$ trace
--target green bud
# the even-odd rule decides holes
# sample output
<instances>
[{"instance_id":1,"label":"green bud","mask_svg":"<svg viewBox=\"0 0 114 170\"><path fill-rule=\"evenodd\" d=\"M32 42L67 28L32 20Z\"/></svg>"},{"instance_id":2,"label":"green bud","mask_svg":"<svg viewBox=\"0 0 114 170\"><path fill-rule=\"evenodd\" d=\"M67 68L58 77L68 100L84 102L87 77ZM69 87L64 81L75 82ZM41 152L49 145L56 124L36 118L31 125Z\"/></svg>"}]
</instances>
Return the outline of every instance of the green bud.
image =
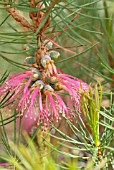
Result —
<instances>
[{"instance_id":1,"label":"green bud","mask_svg":"<svg viewBox=\"0 0 114 170\"><path fill-rule=\"evenodd\" d=\"M45 40L44 43L48 48L48 49L52 49L53 43L48 40Z\"/></svg>"},{"instance_id":2,"label":"green bud","mask_svg":"<svg viewBox=\"0 0 114 170\"><path fill-rule=\"evenodd\" d=\"M39 79L40 77L41 79L41 74L39 70L35 68L32 68L33 78L32 80L35 81Z\"/></svg>"},{"instance_id":3,"label":"green bud","mask_svg":"<svg viewBox=\"0 0 114 170\"><path fill-rule=\"evenodd\" d=\"M27 57L26 56L25 62L29 64L35 64L35 58L31 56Z\"/></svg>"},{"instance_id":4,"label":"green bud","mask_svg":"<svg viewBox=\"0 0 114 170\"><path fill-rule=\"evenodd\" d=\"M49 53L51 58L54 59L58 59L60 57L60 53L57 51L50 51Z\"/></svg>"}]
</instances>

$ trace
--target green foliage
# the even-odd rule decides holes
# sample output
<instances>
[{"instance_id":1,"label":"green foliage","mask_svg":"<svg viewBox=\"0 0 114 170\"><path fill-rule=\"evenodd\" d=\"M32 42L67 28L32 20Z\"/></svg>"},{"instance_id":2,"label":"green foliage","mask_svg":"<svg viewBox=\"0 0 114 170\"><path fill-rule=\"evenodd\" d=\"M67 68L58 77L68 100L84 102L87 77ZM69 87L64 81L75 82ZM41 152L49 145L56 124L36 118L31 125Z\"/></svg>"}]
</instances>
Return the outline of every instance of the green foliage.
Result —
<instances>
[{"instance_id":1,"label":"green foliage","mask_svg":"<svg viewBox=\"0 0 114 170\"><path fill-rule=\"evenodd\" d=\"M99 119L99 113L101 105L102 97L102 90L101 85L99 91L98 90L98 86L96 85L94 89L95 91L93 95L92 89L93 88L89 87L89 94L84 94L82 97L82 103L81 108L82 106L82 111L87 120L87 122L91 130L94 142L95 145L98 146L100 145L99 136L99 123L98 125Z\"/></svg>"},{"instance_id":2,"label":"green foliage","mask_svg":"<svg viewBox=\"0 0 114 170\"><path fill-rule=\"evenodd\" d=\"M25 139L27 143L26 144L27 146L21 143L19 146L14 145L11 141L10 144L10 145L13 151L13 152L17 155L8 157L7 155L4 157L1 158L9 162L11 164L9 165L12 169L23 170L38 170L36 169L43 170L60 170L64 169L69 170L81 170L81 169L78 165L78 163L76 159L72 160L70 158L66 159L66 161L62 163L58 164L57 164L49 154L48 152L48 155L42 155L36 144L29 138L31 137L26 136ZM102 168L106 163L106 159L103 159L96 167L95 169L93 166L93 161L89 160L86 166L85 165L85 170L86 170L89 168L96 170Z\"/></svg>"}]
</instances>

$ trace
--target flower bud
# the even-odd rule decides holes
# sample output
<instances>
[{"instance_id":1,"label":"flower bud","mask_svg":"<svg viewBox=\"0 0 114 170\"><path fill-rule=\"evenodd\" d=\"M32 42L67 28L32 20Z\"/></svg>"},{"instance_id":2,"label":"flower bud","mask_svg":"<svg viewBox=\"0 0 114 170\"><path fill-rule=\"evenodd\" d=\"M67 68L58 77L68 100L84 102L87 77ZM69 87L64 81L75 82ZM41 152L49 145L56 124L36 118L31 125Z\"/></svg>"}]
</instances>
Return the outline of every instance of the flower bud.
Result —
<instances>
[{"instance_id":1,"label":"flower bud","mask_svg":"<svg viewBox=\"0 0 114 170\"><path fill-rule=\"evenodd\" d=\"M39 80L38 80L32 85L35 86L39 86L41 90L44 88L44 84L43 81Z\"/></svg>"},{"instance_id":2,"label":"flower bud","mask_svg":"<svg viewBox=\"0 0 114 170\"><path fill-rule=\"evenodd\" d=\"M35 68L32 68L33 78L32 80L34 81L38 80L41 76L41 74L39 70Z\"/></svg>"},{"instance_id":3,"label":"flower bud","mask_svg":"<svg viewBox=\"0 0 114 170\"><path fill-rule=\"evenodd\" d=\"M47 77L46 79L49 83L53 84L57 83L57 77L55 76L50 76L52 77Z\"/></svg>"},{"instance_id":4,"label":"flower bud","mask_svg":"<svg viewBox=\"0 0 114 170\"><path fill-rule=\"evenodd\" d=\"M60 53L56 51L49 51L50 57L53 59L58 59L60 57Z\"/></svg>"},{"instance_id":5,"label":"flower bud","mask_svg":"<svg viewBox=\"0 0 114 170\"><path fill-rule=\"evenodd\" d=\"M52 49L53 43L48 40L45 40L44 43L48 48L48 49Z\"/></svg>"},{"instance_id":6,"label":"flower bud","mask_svg":"<svg viewBox=\"0 0 114 170\"><path fill-rule=\"evenodd\" d=\"M62 90L63 89L63 85L61 83L57 82L58 83L54 84L54 89L57 90Z\"/></svg>"},{"instance_id":7,"label":"flower bud","mask_svg":"<svg viewBox=\"0 0 114 170\"><path fill-rule=\"evenodd\" d=\"M35 64L35 58L31 56L27 57L26 56L25 62L28 64Z\"/></svg>"},{"instance_id":8,"label":"flower bud","mask_svg":"<svg viewBox=\"0 0 114 170\"><path fill-rule=\"evenodd\" d=\"M46 66L46 62L51 60L51 58L47 55L46 55L42 57L41 62L42 66L45 67Z\"/></svg>"},{"instance_id":9,"label":"flower bud","mask_svg":"<svg viewBox=\"0 0 114 170\"><path fill-rule=\"evenodd\" d=\"M49 85L45 85L44 88L44 90L53 91L55 90Z\"/></svg>"}]
</instances>

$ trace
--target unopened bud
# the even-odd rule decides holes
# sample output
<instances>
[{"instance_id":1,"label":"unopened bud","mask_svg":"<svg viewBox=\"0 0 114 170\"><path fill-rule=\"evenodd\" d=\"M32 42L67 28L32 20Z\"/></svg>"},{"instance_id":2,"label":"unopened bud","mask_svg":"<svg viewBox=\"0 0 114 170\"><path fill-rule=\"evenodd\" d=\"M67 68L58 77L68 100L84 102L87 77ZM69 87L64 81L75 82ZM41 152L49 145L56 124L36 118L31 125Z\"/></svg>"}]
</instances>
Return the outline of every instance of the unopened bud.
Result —
<instances>
[{"instance_id":1,"label":"unopened bud","mask_svg":"<svg viewBox=\"0 0 114 170\"><path fill-rule=\"evenodd\" d=\"M60 57L60 53L56 51L49 51L50 57L53 59L58 59Z\"/></svg>"},{"instance_id":2,"label":"unopened bud","mask_svg":"<svg viewBox=\"0 0 114 170\"><path fill-rule=\"evenodd\" d=\"M42 57L41 62L42 66L45 67L46 65L51 59L48 55L46 55Z\"/></svg>"},{"instance_id":3,"label":"unopened bud","mask_svg":"<svg viewBox=\"0 0 114 170\"><path fill-rule=\"evenodd\" d=\"M44 88L44 90L53 91L55 90L49 85L45 85Z\"/></svg>"},{"instance_id":4,"label":"unopened bud","mask_svg":"<svg viewBox=\"0 0 114 170\"><path fill-rule=\"evenodd\" d=\"M39 80L38 80L32 85L35 86L39 86L41 90L42 88L43 90L44 85L43 81Z\"/></svg>"},{"instance_id":5,"label":"unopened bud","mask_svg":"<svg viewBox=\"0 0 114 170\"><path fill-rule=\"evenodd\" d=\"M58 83L57 82L57 77L56 76L52 76L48 78L47 77L47 81L52 84Z\"/></svg>"},{"instance_id":6,"label":"unopened bud","mask_svg":"<svg viewBox=\"0 0 114 170\"><path fill-rule=\"evenodd\" d=\"M28 64L35 64L35 58L31 56L27 57L26 56L25 62Z\"/></svg>"},{"instance_id":7,"label":"unopened bud","mask_svg":"<svg viewBox=\"0 0 114 170\"><path fill-rule=\"evenodd\" d=\"M34 81L38 80L41 76L41 74L39 70L35 68L32 68L33 77L33 81Z\"/></svg>"},{"instance_id":8,"label":"unopened bud","mask_svg":"<svg viewBox=\"0 0 114 170\"><path fill-rule=\"evenodd\" d=\"M53 43L48 40L45 40L44 43L48 48L48 49L52 49Z\"/></svg>"},{"instance_id":9,"label":"unopened bud","mask_svg":"<svg viewBox=\"0 0 114 170\"><path fill-rule=\"evenodd\" d=\"M57 90L62 90L63 89L63 85L62 84L58 82L59 83L54 84L54 89Z\"/></svg>"}]
</instances>

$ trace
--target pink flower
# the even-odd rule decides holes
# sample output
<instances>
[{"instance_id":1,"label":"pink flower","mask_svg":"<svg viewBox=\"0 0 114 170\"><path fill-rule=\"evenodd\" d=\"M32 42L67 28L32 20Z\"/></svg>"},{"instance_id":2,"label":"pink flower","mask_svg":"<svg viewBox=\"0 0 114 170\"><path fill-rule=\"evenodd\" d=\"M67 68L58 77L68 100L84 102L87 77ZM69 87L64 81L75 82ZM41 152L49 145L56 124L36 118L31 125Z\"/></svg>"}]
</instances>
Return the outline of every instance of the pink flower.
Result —
<instances>
[{"instance_id":1,"label":"pink flower","mask_svg":"<svg viewBox=\"0 0 114 170\"><path fill-rule=\"evenodd\" d=\"M64 90L69 93L70 98L71 96L71 100L70 104L72 102L73 105L76 106L78 111L81 112L80 107L80 103L82 92L88 92L88 85L81 80L77 78L67 74L58 74L58 80L61 84L62 85Z\"/></svg>"},{"instance_id":2,"label":"pink flower","mask_svg":"<svg viewBox=\"0 0 114 170\"><path fill-rule=\"evenodd\" d=\"M43 123L45 126L49 126L49 125L52 121L53 123L59 121L62 117L66 116L69 119L71 119L73 113L74 115L73 105L77 107L78 111L82 112L81 111L80 109L80 105L81 95L82 91L88 91L88 85L80 80L74 77L67 74L59 73L56 74L56 76L52 76L48 77L50 83L47 82L47 84L42 81L43 80L37 79L35 82L34 78L34 74L32 70L29 70L24 72L15 74L10 77L2 86L0 89L0 96L4 96L8 91L11 96L7 102L8 103L12 103L7 106L7 107L11 109L16 109L17 112L21 113L22 116L23 114L23 120L25 123L25 118L32 120L33 123L37 121L37 124ZM27 126L26 129L30 129ZM30 125L31 127L31 122Z\"/></svg>"},{"instance_id":3,"label":"pink flower","mask_svg":"<svg viewBox=\"0 0 114 170\"><path fill-rule=\"evenodd\" d=\"M40 57L35 65L36 68L31 68L28 70L21 73L18 73L11 76L0 88L0 95L2 99L8 93L9 93L7 99L7 109L16 109L17 113L21 113L19 114L24 117L22 119L25 123L25 119L26 120L33 122L33 124L37 122L38 126L41 122L45 127L49 127L50 123L54 123L58 121L63 117L70 119L72 118L72 114L76 114L74 107L74 105L81 114L80 104L81 98L83 92L88 92L88 85L79 79L67 74L64 74L61 70L57 69L54 63L54 62L48 52L46 53L47 47L44 51L44 53L42 52ZM29 65L31 60L33 64L33 58L35 62L35 61L34 57L28 57L26 61L27 61ZM26 130L30 129L27 127L25 127ZM43 46L42 50L44 48L44 44ZM31 127L31 122L30 125Z\"/></svg>"}]
</instances>

